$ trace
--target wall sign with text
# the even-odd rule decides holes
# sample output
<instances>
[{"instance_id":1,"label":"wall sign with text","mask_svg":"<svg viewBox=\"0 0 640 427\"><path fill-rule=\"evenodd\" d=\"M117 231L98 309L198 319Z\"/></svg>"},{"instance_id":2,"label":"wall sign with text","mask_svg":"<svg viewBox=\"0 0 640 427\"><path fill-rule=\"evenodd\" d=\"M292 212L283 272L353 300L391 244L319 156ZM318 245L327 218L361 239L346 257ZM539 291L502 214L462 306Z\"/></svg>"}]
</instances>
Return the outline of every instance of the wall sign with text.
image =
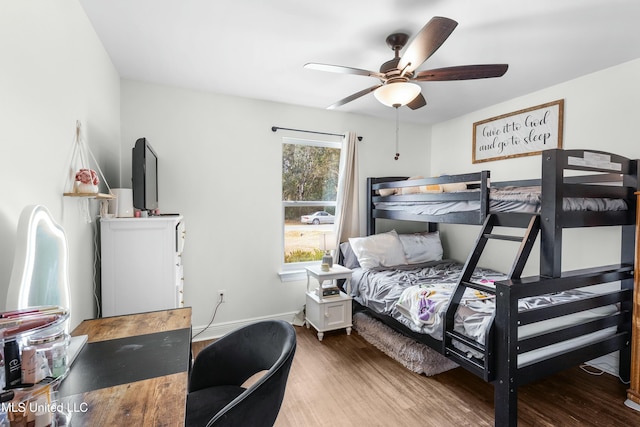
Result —
<instances>
[{"instance_id":1,"label":"wall sign with text","mask_svg":"<svg viewBox=\"0 0 640 427\"><path fill-rule=\"evenodd\" d=\"M537 154L544 150L554 148L562 148L563 113L564 99L551 102L473 123L473 163L476 163Z\"/></svg>"}]
</instances>

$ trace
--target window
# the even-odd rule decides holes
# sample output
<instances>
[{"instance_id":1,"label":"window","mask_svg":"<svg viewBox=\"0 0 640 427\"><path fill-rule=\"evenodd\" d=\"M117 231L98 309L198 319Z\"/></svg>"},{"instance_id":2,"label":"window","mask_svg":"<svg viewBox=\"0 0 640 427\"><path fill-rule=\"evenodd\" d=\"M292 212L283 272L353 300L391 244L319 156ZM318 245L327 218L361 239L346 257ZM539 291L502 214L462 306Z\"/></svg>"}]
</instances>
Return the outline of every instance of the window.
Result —
<instances>
[{"instance_id":1,"label":"window","mask_svg":"<svg viewBox=\"0 0 640 427\"><path fill-rule=\"evenodd\" d=\"M319 247L320 236L324 233L334 232L341 146L341 142L333 142L290 138L284 137L282 143L282 190L283 226L283 260L284 270L299 269L308 263L322 259L322 252Z\"/></svg>"}]
</instances>

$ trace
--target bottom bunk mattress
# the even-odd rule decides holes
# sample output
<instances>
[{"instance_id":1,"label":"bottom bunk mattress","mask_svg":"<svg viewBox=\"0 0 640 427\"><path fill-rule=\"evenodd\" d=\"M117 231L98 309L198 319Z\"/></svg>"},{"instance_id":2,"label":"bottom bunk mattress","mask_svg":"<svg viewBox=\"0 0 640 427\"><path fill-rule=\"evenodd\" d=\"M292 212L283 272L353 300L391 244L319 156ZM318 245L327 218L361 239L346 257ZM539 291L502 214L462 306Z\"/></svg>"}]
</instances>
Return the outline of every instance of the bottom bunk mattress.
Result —
<instances>
[{"instance_id":1,"label":"bottom bunk mattress","mask_svg":"<svg viewBox=\"0 0 640 427\"><path fill-rule=\"evenodd\" d=\"M353 298L360 304L377 313L392 317L414 332L429 335L438 340L442 340L445 310L462 271L463 264L446 260L417 265L403 266L384 269L355 269L351 284ZM455 318L454 329L484 345L486 333L492 321L495 304L495 296L478 291L467 289ZM522 339L587 321L608 316L618 311L617 305L609 305L519 327L518 336ZM518 366L525 366L578 345L583 345L616 333L616 326L519 355ZM557 304L587 297L594 294L581 290L572 290L523 299L519 300L519 310ZM471 281L489 284L506 278L505 274L477 267ZM459 343L453 343L471 357L482 358L480 354Z\"/></svg>"}]
</instances>

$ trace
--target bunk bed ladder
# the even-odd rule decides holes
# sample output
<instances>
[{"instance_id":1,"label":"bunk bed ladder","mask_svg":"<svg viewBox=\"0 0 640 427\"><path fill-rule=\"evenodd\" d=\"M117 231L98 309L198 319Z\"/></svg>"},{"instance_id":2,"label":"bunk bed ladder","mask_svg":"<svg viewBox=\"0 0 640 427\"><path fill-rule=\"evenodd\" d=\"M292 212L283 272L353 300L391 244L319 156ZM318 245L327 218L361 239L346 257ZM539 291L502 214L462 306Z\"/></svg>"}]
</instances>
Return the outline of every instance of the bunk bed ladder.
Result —
<instances>
[{"instance_id":1,"label":"bunk bed ladder","mask_svg":"<svg viewBox=\"0 0 640 427\"><path fill-rule=\"evenodd\" d=\"M463 268L462 273L448 307L445 316L445 323L443 341L445 355L485 380L491 382L494 378L494 371L492 366L491 343L493 335L492 330L488 333L485 344L480 344L458 332L454 331L454 318L465 292L468 288L489 294L495 295L495 287L491 284L476 283L471 281L472 275L478 263L488 241L492 239L497 240L516 242L520 244L514 262L508 275L509 279L519 279L532 249L540 229L540 216L536 214L489 214L486 218L476 241L474 249L469 256ZM525 229L524 236L505 234L498 234L493 232L495 227L501 227ZM465 345L475 352L482 354L483 358L472 356L473 352L461 350L453 345L454 340Z\"/></svg>"}]
</instances>

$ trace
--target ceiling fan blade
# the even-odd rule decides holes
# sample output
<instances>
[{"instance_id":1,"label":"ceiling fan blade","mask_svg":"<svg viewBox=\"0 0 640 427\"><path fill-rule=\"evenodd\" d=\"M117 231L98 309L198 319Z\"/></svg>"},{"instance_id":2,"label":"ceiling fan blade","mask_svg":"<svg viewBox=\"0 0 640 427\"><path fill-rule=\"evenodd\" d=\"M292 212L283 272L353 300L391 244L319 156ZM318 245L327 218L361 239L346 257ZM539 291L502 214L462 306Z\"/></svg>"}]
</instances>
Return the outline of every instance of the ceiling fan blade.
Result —
<instances>
[{"instance_id":1,"label":"ceiling fan blade","mask_svg":"<svg viewBox=\"0 0 640 427\"><path fill-rule=\"evenodd\" d=\"M412 80L419 81L444 81L461 80L476 79L500 77L505 74L508 68L508 64L487 64L483 65L472 65L448 67L422 71L416 74Z\"/></svg>"},{"instance_id":2,"label":"ceiling fan blade","mask_svg":"<svg viewBox=\"0 0 640 427\"><path fill-rule=\"evenodd\" d=\"M334 109L338 107L346 104L367 94L372 92L378 88L383 85L379 84L381 85L376 85L360 91L353 94L327 107L327 109Z\"/></svg>"},{"instance_id":3,"label":"ceiling fan blade","mask_svg":"<svg viewBox=\"0 0 640 427\"><path fill-rule=\"evenodd\" d=\"M367 76L378 78L382 80L385 80L385 75L378 72L349 67L326 64L312 63L308 63L304 65L304 68L322 71L338 73L347 74Z\"/></svg>"},{"instance_id":4,"label":"ceiling fan blade","mask_svg":"<svg viewBox=\"0 0 640 427\"><path fill-rule=\"evenodd\" d=\"M426 100L422 94L421 93L409 103L407 105L410 109L415 110L424 106L427 104Z\"/></svg>"},{"instance_id":5,"label":"ceiling fan blade","mask_svg":"<svg viewBox=\"0 0 640 427\"><path fill-rule=\"evenodd\" d=\"M414 71L436 51L455 29L458 23L451 19L443 17L433 17L420 31L416 36L409 44L401 59L398 64L398 68L403 71L406 67L406 71L410 72Z\"/></svg>"}]
</instances>

